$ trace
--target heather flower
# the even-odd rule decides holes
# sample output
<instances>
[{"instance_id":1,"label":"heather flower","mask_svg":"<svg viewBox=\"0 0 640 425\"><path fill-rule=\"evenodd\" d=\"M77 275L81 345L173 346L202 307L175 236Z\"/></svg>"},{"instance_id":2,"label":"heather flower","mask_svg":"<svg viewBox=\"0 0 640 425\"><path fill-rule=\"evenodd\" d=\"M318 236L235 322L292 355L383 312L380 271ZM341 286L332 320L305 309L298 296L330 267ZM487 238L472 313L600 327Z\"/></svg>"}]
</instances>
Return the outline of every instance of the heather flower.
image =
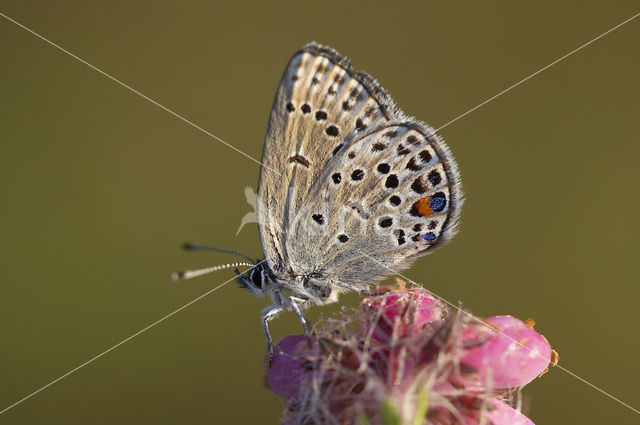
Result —
<instances>
[{"instance_id":1,"label":"heather flower","mask_svg":"<svg viewBox=\"0 0 640 425\"><path fill-rule=\"evenodd\" d=\"M528 418L512 407L520 388L545 372L555 355L545 338L533 329L532 321L524 322L510 316L496 316L481 320L464 311L453 311L423 288L408 289L402 288L387 288L387 292L365 298L355 310L343 309L340 318L324 318L315 325L311 339L301 335L288 336L276 345L274 356L267 371L267 380L271 390L285 399L283 424L411 424L466 425L485 424L502 425L533 424Z\"/></svg>"}]
</instances>

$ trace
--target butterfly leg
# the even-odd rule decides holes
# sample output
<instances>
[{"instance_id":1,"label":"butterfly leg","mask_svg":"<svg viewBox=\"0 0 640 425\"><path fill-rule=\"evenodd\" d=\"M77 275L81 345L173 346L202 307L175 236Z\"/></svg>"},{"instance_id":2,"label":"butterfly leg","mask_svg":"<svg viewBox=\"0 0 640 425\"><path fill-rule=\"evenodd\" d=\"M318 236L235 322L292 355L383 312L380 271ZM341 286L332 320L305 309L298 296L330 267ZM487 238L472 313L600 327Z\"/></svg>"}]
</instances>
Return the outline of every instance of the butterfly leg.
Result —
<instances>
[{"instance_id":1,"label":"butterfly leg","mask_svg":"<svg viewBox=\"0 0 640 425\"><path fill-rule=\"evenodd\" d=\"M289 297L288 299L292 309L296 315L298 319L302 325L306 336L309 337L311 328L311 325L309 321L303 314L300 309L299 305L305 302L303 299L295 297Z\"/></svg>"},{"instance_id":2,"label":"butterfly leg","mask_svg":"<svg viewBox=\"0 0 640 425\"><path fill-rule=\"evenodd\" d=\"M273 356L273 351L272 338L269 331L268 322L276 316L283 310L283 306L276 305L272 305L265 308L261 311L261 318L263 329L265 335L267 346L268 353L270 361Z\"/></svg>"}]
</instances>

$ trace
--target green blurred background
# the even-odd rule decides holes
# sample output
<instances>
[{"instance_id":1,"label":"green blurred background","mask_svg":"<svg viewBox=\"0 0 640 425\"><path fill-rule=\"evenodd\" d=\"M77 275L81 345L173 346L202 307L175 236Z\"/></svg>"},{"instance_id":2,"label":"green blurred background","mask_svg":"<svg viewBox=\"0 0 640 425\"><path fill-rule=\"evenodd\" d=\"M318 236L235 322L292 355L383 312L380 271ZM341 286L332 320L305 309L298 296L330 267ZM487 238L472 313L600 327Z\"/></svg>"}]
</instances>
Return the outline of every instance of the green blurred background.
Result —
<instances>
[{"instance_id":1,"label":"green blurred background","mask_svg":"<svg viewBox=\"0 0 640 425\"><path fill-rule=\"evenodd\" d=\"M223 254L181 252L181 241L208 243L262 256L255 223L235 235L243 215L251 210L244 197L244 186L256 187L259 167L249 160L0 17L1 95L0 264L3 270L0 314L0 410L233 276L230 270L176 285L168 279L173 270L224 263L234 258ZM562 366L634 406L639 408L638 269L639 214L638 183L640 85L639 18L442 130L460 164L467 196L460 233L447 248L419 260L406 274L448 300L462 303L479 315L508 314L531 318L559 352ZM311 39L333 46L381 81L404 111L438 127L639 11L637 1L442 2L399 3L383 2L185 2L1 1L1 11L258 159L276 85L290 55ZM254 298L231 283L0 416L0 424L132 424L277 423L282 403L261 384L265 346L257 315L266 302ZM525 407L536 423L638 424L637 414L557 368L525 389ZM301 330L292 313L283 314L272 326L276 339ZM338 306L311 310L311 319ZM342 303L354 305L359 297L345 296Z\"/></svg>"}]
</instances>

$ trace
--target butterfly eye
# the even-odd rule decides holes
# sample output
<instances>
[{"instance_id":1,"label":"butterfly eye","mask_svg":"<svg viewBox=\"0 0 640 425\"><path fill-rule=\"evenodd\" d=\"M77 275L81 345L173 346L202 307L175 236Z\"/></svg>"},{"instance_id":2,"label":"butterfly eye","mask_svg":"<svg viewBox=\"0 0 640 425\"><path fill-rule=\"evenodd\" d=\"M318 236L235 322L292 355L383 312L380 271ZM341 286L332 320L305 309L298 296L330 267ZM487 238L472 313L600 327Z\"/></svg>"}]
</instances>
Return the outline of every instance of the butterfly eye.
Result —
<instances>
[{"instance_id":1,"label":"butterfly eye","mask_svg":"<svg viewBox=\"0 0 640 425\"><path fill-rule=\"evenodd\" d=\"M256 287L260 289L262 288L263 280L263 275L261 270L253 269L250 273L250 278L252 282Z\"/></svg>"}]
</instances>

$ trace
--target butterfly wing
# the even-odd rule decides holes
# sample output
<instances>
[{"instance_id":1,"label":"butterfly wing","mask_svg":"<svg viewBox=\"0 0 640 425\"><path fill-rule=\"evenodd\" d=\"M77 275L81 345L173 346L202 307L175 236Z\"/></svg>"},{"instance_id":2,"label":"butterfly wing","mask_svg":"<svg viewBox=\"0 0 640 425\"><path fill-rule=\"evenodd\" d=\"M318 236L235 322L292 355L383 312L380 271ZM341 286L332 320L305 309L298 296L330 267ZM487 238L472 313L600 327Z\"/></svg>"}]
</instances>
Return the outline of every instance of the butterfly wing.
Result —
<instances>
[{"instance_id":1,"label":"butterfly wing","mask_svg":"<svg viewBox=\"0 0 640 425\"><path fill-rule=\"evenodd\" d=\"M371 96L365 85L351 67L348 61L331 49L312 43L295 53L286 68L276 93L270 116L264 147L258 193L259 199L257 209L261 239L266 257L272 270L279 270L291 262L288 250L292 222L307 198L308 192L316 177L333 155L358 137L365 127L377 127L389 120L390 115L385 112L386 103L381 103ZM350 118L355 113L366 116L357 129Z\"/></svg>"},{"instance_id":2,"label":"butterfly wing","mask_svg":"<svg viewBox=\"0 0 640 425\"><path fill-rule=\"evenodd\" d=\"M357 289L386 275L409 265L412 260L445 243L453 235L462 200L457 166L447 147L431 128L404 115L377 82L363 72L355 72L348 61L332 49L311 43L294 55L284 73L273 104L263 154L259 187L258 218L263 248L270 266L276 272L310 276L347 288Z\"/></svg>"},{"instance_id":3,"label":"butterfly wing","mask_svg":"<svg viewBox=\"0 0 640 425\"><path fill-rule=\"evenodd\" d=\"M461 210L462 197L459 174L454 160L445 144L424 124L413 120L393 121L355 141L342 153L331 159L318 177L308 196L309 202L301 211L296 225L291 231L297 242L290 250L303 258L300 262L312 264L315 272L324 275L336 285L353 289L362 289L364 285L380 279L393 272L398 272L409 266L416 258L444 245L455 234L457 221ZM317 211L327 211L327 227L318 231L318 224L306 217ZM301 249L308 244L312 246L311 250Z\"/></svg>"}]
</instances>

